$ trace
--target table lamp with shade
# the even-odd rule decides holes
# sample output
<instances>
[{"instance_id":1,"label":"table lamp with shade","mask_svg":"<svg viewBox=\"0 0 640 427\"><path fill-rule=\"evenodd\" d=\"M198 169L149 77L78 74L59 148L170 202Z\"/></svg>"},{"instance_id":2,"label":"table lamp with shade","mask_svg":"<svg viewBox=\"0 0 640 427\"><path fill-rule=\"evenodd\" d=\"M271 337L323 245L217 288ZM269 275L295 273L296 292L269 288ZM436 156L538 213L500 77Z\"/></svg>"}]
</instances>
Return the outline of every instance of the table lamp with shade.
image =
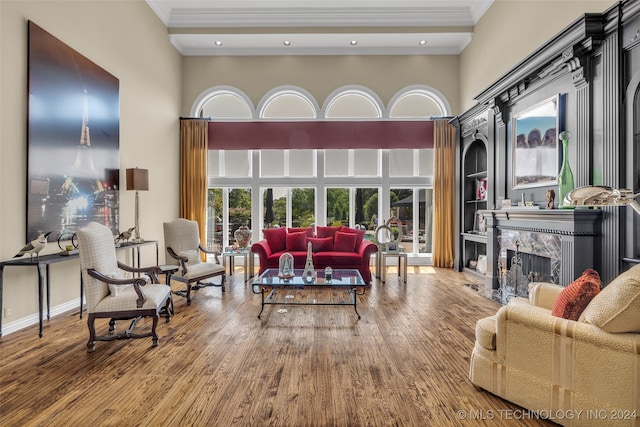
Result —
<instances>
[{"instance_id":1,"label":"table lamp with shade","mask_svg":"<svg viewBox=\"0 0 640 427\"><path fill-rule=\"evenodd\" d=\"M135 190L135 223L134 242L139 243L144 241L140 234L139 215L139 198L138 191L147 191L149 188L148 173L148 169L142 169L135 167L137 168L132 168L126 169L126 190Z\"/></svg>"}]
</instances>

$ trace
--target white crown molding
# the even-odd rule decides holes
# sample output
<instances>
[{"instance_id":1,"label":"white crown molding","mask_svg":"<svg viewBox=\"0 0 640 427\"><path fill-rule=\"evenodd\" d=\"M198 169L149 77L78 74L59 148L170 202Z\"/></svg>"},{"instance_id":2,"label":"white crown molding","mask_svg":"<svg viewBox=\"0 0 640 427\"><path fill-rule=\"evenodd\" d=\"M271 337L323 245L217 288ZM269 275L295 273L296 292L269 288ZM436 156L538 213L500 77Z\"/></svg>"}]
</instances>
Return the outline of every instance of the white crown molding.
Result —
<instances>
[{"instance_id":1,"label":"white crown molding","mask_svg":"<svg viewBox=\"0 0 640 427\"><path fill-rule=\"evenodd\" d=\"M283 55L447 55L458 55L472 40L472 33L444 33L410 34L404 33L358 34L248 34L170 34L170 41L183 56L260 56ZM351 39L359 41L354 47L349 43ZM222 40L222 46L215 46L215 40ZM421 40L427 40L426 45L421 46L417 43ZM291 46L284 46L283 40L291 41Z\"/></svg>"},{"instance_id":2,"label":"white crown molding","mask_svg":"<svg viewBox=\"0 0 640 427\"><path fill-rule=\"evenodd\" d=\"M182 55L346 55L412 55L459 54L471 40L473 27L495 0L242 0L224 1L214 0L145 0L167 27L171 41ZM420 39L404 39L403 43L397 42L404 36L417 30L422 34ZM371 32L365 41L359 39L358 29ZM346 43L336 43L336 38L342 36L350 37ZM290 34L273 34L284 28L289 28ZM353 39L358 40L358 46L349 46L348 42ZM418 40L427 40L427 46L417 46ZM291 40L291 46L282 46L283 40ZM223 41L223 46L213 46L216 40ZM434 34L435 42L429 37Z\"/></svg>"},{"instance_id":3,"label":"white crown molding","mask_svg":"<svg viewBox=\"0 0 640 427\"><path fill-rule=\"evenodd\" d=\"M171 13L168 26L172 28L204 27L217 28L244 27L301 27L312 26L316 27L367 26L466 26L474 24L470 11L451 8L409 8L401 9L394 7L366 11L356 8L343 8L333 11L317 8L298 10L283 9L257 10L240 9L223 11L207 9L175 10Z\"/></svg>"},{"instance_id":4,"label":"white crown molding","mask_svg":"<svg viewBox=\"0 0 640 427\"><path fill-rule=\"evenodd\" d=\"M149 5L169 28L205 27L211 28L250 27L276 27L281 26L298 27L311 26L322 27L357 26L465 26L474 25L494 0L423 0L365 1L361 0L325 1L298 0L294 1L193 1L171 0L146 0Z\"/></svg>"}]
</instances>

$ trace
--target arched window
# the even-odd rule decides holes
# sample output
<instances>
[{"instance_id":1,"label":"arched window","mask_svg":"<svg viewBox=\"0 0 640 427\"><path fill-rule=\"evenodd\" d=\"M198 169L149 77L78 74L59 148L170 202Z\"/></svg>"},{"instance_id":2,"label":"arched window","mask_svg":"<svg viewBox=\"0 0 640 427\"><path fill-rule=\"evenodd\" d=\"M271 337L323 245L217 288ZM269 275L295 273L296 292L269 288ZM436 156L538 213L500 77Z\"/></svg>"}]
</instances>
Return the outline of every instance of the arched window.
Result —
<instances>
[{"instance_id":1,"label":"arched window","mask_svg":"<svg viewBox=\"0 0 640 427\"><path fill-rule=\"evenodd\" d=\"M213 120L234 120L241 119L250 120L253 116L253 106L246 94L236 88L225 86L218 86L210 88L201 94L194 104L195 116L200 117L209 117ZM245 177L250 175L250 157L247 152L237 151L224 152L216 150L210 150L208 156L208 177Z\"/></svg>"},{"instance_id":2,"label":"arched window","mask_svg":"<svg viewBox=\"0 0 640 427\"><path fill-rule=\"evenodd\" d=\"M254 115L254 107L248 96L241 91L235 88L227 86L216 86L206 90L197 98L192 107L191 114L192 117L210 117L213 119L251 119Z\"/></svg>"},{"instance_id":3,"label":"arched window","mask_svg":"<svg viewBox=\"0 0 640 427\"><path fill-rule=\"evenodd\" d=\"M382 102L376 94L366 88L355 86L348 86L336 90L327 98L323 109L324 117L333 119L348 118L382 118L384 108Z\"/></svg>"},{"instance_id":4,"label":"arched window","mask_svg":"<svg viewBox=\"0 0 640 427\"><path fill-rule=\"evenodd\" d=\"M264 96L257 108L258 116L263 119L315 119L318 115L318 107L313 97L301 88L288 86L274 89Z\"/></svg>"},{"instance_id":5,"label":"arched window","mask_svg":"<svg viewBox=\"0 0 640 427\"><path fill-rule=\"evenodd\" d=\"M441 93L434 89L427 86L419 85L407 87L396 93L389 103L389 118L423 118L447 116L451 115L451 109L447 100Z\"/></svg>"}]
</instances>

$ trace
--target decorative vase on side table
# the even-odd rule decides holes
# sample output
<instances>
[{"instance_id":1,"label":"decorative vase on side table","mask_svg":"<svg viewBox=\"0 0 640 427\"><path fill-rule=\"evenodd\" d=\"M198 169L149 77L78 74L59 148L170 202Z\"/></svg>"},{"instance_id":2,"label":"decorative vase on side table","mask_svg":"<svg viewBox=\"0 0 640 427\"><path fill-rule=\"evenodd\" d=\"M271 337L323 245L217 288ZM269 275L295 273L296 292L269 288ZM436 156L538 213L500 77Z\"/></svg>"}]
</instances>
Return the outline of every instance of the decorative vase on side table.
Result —
<instances>
[{"instance_id":1,"label":"decorative vase on side table","mask_svg":"<svg viewBox=\"0 0 640 427\"><path fill-rule=\"evenodd\" d=\"M248 247L249 242L251 241L252 235L252 231L246 226L240 226L234 233L234 235L238 248L244 249Z\"/></svg>"},{"instance_id":2,"label":"decorative vase on side table","mask_svg":"<svg viewBox=\"0 0 640 427\"><path fill-rule=\"evenodd\" d=\"M567 131L560 132L559 138L562 140L563 148L563 159L561 168L558 177L559 196L558 199L558 208L570 209L570 206L565 206L564 201L565 195L574 189L574 178L569 162L569 151L568 146L571 133Z\"/></svg>"}]
</instances>

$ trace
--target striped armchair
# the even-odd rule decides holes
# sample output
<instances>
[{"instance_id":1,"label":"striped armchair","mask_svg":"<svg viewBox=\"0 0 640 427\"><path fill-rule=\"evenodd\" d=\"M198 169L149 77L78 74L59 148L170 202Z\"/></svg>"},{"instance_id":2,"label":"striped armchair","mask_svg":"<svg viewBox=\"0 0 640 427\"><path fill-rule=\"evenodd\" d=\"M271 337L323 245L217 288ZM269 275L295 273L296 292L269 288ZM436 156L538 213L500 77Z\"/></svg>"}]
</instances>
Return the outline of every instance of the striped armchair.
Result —
<instances>
[{"instance_id":1,"label":"striped armchair","mask_svg":"<svg viewBox=\"0 0 640 427\"><path fill-rule=\"evenodd\" d=\"M156 330L161 310L165 311L167 323L170 321L171 307L171 290L169 286L158 283L157 274L161 272L160 267L138 268L131 268L117 260L113 234L109 228L96 222L92 222L77 231L78 245L82 279L87 302L89 338L87 345L88 352L95 351L95 341L110 341L118 339L152 337L152 346L157 346L159 342ZM146 316L153 317L151 331L143 333L135 333L134 329L139 319ZM96 336L95 318L109 318L109 335ZM128 329L122 333L114 334L116 320L132 320ZM142 277L134 277L133 273L145 274L149 280Z\"/></svg>"},{"instance_id":2,"label":"striped armchair","mask_svg":"<svg viewBox=\"0 0 640 427\"><path fill-rule=\"evenodd\" d=\"M552 316L551 310L563 287L539 282L530 288L529 299L513 298L493 316L478 320L476 327L476 342L471 357L469 378L474 385L566 426L600 425L637 426L640 415L640 264L619 276L593 298L577 321Z\"/></svg>"},{"instance_id":3,"label":"striped armchair","mask_svg":"<svg viewBox=\"0 0 640 427\"><path fill-rule=\"evenodd\" d=\"M186 290L173 292L176 294L187 298L187 304L191 304L191 290L209 286L220 286L223 293L225 289L225 267L220 264L217 252L211 251L203 247L200 243L200 238L198 222L181 218L177 219L163 224L166 253L166 262L179 266L178 272L170 276L170 280L175 280L186 284ZM215 255L215 262L202 262L201 253ZM220 284L204 281L218 276L222 278Z\"/></svg>"}]
</instances>

